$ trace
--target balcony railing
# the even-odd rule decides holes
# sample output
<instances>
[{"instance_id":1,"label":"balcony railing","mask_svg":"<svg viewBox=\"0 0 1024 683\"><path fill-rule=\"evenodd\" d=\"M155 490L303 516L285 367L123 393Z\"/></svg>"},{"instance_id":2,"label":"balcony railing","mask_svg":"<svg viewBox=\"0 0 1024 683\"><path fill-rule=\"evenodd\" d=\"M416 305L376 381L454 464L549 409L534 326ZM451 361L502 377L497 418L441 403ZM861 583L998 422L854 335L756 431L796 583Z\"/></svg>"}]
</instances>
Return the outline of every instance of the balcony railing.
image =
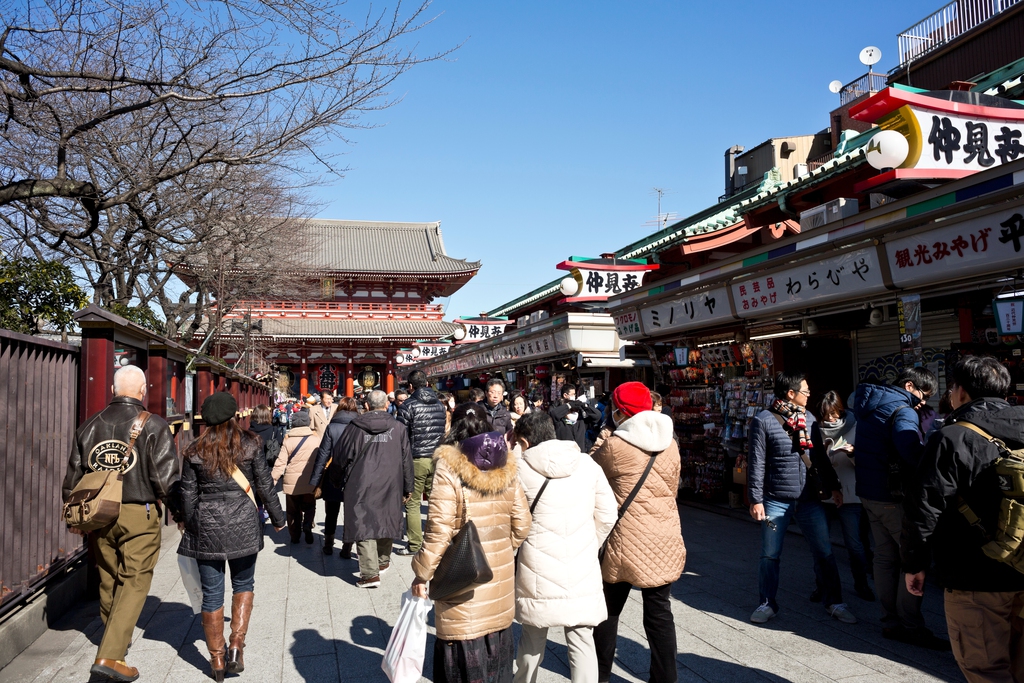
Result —
<instances>
[{"instance_id":1,"label":"balcony railing","mask_svg":"<svg viewBox=\"0 0 1024 683\"><path fill-rule=\"evenodd\" d=\"M424 304L360 302L270 301L247 301L235 305L229 316L243 316L250 308L253 313L262 312L291 312L306 311L329 312L349 312L418 313L443 314L444 310L441 305Z\"/></svg>"},{"instance_id":2,"label":"balcony railing","mask_svg":"<svg viewBox=\"0 0 1024 683\"><path fill-rule=\"evenodd\" d=\"M840 90L840 98L841 106L844 106L867 94L879 92L887 87L887 78L885 74L870 72L847 84Z\"/></svg>"},{"instance_id":3,"label":"balcony railing","mask_svg":"<svg viewBox=\"0 0 1024 683\"><path fill-rule=\"evenodd\" d=\"M901 67L954 39L1024 0L954 0L920 22L897 35Z\"/></svg>"}]
</instances>

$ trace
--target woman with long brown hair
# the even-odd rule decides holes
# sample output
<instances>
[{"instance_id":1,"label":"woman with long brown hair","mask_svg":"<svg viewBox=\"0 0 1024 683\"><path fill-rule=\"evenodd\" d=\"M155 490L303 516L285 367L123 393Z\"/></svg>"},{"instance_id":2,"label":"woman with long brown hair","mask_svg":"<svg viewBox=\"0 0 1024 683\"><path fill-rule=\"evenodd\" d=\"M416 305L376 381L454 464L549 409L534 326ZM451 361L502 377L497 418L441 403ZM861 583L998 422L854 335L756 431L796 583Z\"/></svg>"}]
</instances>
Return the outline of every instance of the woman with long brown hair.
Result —
<instances>
[{"instance_id":1,"label":"woman with long brown hair","mask_svg":"<svg viewBox=\"0 0 1024 683\"><path fill-rule=\"evenodd\" d=\"M216 681L223 681L225 672L239 673L244 670L243 651L252 607L256 558L264 544L261 517L256 505L257 496L263 503L276 530L280 531L285 525L285 516L276 495L259 436L241 428L236 420L237 404L231 393L217 392L204 401L201 413L205 428L200 437L188 445L183 454L181 484L183 535L177 554L197 559L203 592L202 622L210 654L211 674ZM224 633L225 563L230 568L233 591L230 638L226 648Z\"/></svg>"}]
</instances>

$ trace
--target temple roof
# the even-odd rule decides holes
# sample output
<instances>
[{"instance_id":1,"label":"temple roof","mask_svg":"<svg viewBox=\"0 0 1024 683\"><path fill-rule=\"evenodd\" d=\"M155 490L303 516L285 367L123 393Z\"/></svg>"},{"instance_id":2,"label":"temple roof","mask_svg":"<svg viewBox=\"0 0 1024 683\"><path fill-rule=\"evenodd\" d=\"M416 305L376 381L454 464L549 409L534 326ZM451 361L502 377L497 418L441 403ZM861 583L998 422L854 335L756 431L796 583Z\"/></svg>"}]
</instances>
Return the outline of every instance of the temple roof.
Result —
<instances>
[{"instance_id":1,"label":"temple roof","mask_svg":"<svg viewBox=\"0 0 1024 683\"><path fill-rule=\"evenodd\" d=\"M403 339L416 340L441 338L452 334L457 329L454 324L438 320L401 320L318 318L262 318L262 333L256 332L256 336L278 339L295 338Z\"/></svg>"},{"instance_id":2,"label":"temple roof","mask_svg":"<svg viewBox=\"0 0 1024 683\"><path fill-rule=\"evenodd\" d=\"M446 254L439 222L416 223L321 219L309 219L302 222L298 228L309 247L309 256L304 259L310 270L321 272L358 273L394 273L435 275L472 273L480 268L480 262L452 258Z\"/></svg>"}]
</instances>

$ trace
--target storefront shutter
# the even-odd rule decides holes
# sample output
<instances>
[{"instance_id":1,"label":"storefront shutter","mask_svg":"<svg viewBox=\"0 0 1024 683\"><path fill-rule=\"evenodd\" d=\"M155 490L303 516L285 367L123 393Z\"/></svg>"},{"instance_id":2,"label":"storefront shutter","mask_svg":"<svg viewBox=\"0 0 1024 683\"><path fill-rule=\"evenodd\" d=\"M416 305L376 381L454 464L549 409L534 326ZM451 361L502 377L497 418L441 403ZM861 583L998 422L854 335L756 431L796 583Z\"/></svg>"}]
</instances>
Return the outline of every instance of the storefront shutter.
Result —
<instances>
[{"instance_id":1,"label":"storefront shutter","mask_svg":"<svg viewBox=\"0 0 1024 683\"><path fill-rule=\"evenodd\" d=\"M869 327L856 331L857 381L891 382L902 367L897 323L892 321L877 327ZM945 389L945 353L954 344L959 342L959 322L952 310L924 315L922 323L922 340L926 364L939 376L939 396Z\"/></svg>"}]
</instances>

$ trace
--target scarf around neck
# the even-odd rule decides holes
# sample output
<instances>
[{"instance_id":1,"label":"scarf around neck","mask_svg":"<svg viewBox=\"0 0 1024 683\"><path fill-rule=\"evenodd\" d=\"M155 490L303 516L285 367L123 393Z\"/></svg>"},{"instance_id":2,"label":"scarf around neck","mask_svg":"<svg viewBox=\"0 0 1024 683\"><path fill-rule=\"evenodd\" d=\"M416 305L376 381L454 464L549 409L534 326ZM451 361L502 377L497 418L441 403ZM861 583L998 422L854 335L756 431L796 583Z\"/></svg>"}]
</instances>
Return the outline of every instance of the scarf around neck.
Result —
<instances>
[{"instance_id":1,"label":"scarf around neck","mask_svg":"<svg viewBox=\"0 0 1024 683\"><path fill-rule=\"evenodd\" d=\"M806 430L806 416L805 409L790 402L779 399L776 399L773 404L771 410L782 416L786 421L786 429L790 434L799 438L799 445L802 450L809 450L812 446Z\"/></svg>"}]
</instances>

